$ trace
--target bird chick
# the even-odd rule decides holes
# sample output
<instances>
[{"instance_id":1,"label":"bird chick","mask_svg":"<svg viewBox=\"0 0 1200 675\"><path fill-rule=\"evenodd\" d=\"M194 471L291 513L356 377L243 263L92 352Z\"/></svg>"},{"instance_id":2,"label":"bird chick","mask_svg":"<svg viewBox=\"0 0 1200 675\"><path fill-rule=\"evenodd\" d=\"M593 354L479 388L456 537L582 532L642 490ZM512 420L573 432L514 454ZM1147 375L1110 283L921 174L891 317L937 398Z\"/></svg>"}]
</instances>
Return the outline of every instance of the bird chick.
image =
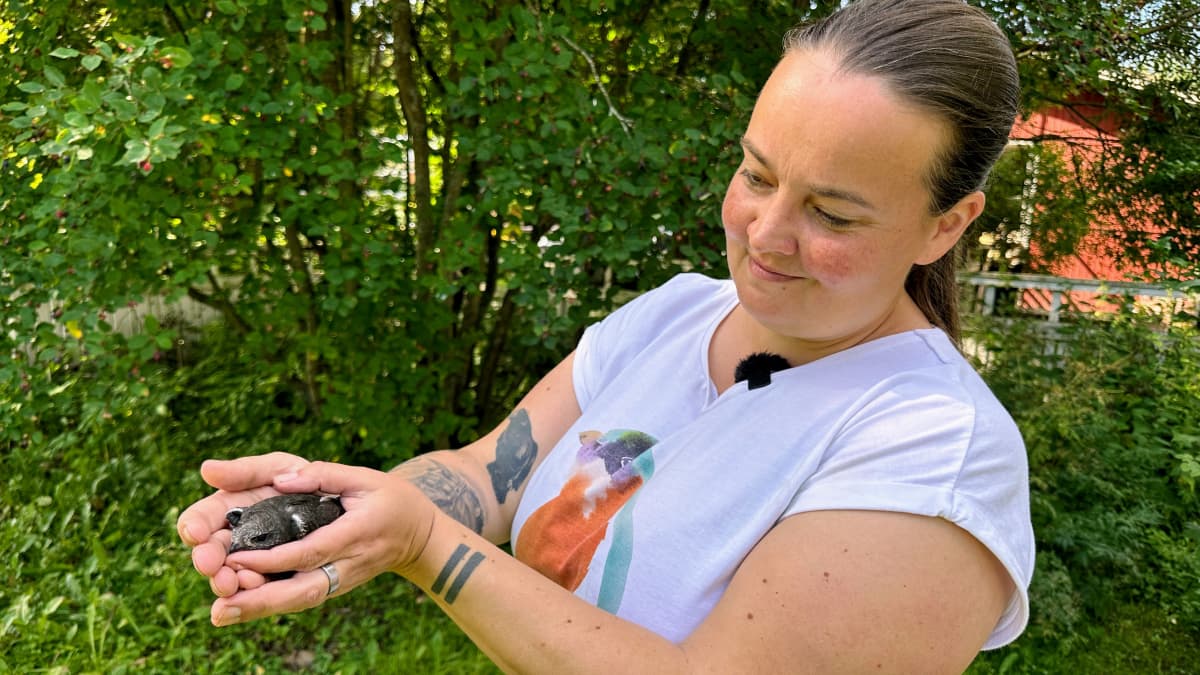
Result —
<instances>
[{"instance_id":1,"label":"bird chick","mask_svg":"<svg viewBox=\"0 0 1200 675\"><path fill-rule=\"evenodd\" d=\"M247 507L240 507L229 510L225 515L232 529L232 542L229 550L230 554L240 551L269 549L279 545L301 539L319 527L329 524L345 512L338 497L299 493L280 495L263 500Z\"/></svg>"}]
</instances>

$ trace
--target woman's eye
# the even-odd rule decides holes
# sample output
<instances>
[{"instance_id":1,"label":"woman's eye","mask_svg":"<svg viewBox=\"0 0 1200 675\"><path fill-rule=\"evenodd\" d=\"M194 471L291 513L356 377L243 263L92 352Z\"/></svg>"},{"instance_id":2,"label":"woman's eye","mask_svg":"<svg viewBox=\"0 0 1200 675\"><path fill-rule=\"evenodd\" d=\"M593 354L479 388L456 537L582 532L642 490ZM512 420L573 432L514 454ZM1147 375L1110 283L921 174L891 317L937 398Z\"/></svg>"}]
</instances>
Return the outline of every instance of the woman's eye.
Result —
<instances>
[{"instance_id":1,"label":"woman's eye","mask_svg":"<svg viewBox=\"0 0 1200 675\"><path fill-rule=\"evenodd\" d=\"M739 172L748 186L754 189L759 189L768 187L767 182L760 176L744 168Z\"/></svg>"},{"instance_id":2,"label":"woman's eye","mask_svg":"<svg viewBox=\"0 0 1200 675\"><path fill-rule=\"evenodd\" d=\"M852 220L832 215L821 209L813 206L813 210L819 220L820 220L828 226L836 228L840 227L844 227L852 223Z\"/></svg>"}]
</instances>

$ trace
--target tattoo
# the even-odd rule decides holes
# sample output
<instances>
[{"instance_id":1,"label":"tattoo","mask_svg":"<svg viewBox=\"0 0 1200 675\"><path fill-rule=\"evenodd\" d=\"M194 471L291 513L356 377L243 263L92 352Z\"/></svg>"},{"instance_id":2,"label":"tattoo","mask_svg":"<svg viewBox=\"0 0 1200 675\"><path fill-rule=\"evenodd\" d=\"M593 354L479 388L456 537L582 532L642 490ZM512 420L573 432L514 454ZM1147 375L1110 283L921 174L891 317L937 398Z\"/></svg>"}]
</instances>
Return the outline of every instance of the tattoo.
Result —
<instances>
[{"instance_id":1,"label":"tattoo","mask_svg":"<svg viewBox=\"0 0 1200 675\"><path fill-rule=\"evenodd\" d=\"M524 409L519 409L509 419L509 425L500 435L497 444L495 461L488 464L487 469L490 474L495 495L500 504L504 503L509 493L518 490L530 473L537 454L537 445L532 436L532 429L529 416Z\"/></svg>"},{"instance_id":2,"label":"tattoo","mask_svg":"<svg viewBox=\"0 0 1200 675\"><path fill-rule=\"evenodd\" d=\"M443 587L454 569L468 551L468 547L462 544L459 544L441 571L431 587L431 591L435 594L441 593Z\"/></svg>"},{"instance_id":3,"label":"tattoo","mask_svg":"<svg viewBox=\"0 0 1200 675\"><path fill-rule=\"evenodd\" d=\"M477 551L472 553L457 575L444 595L444 599L447 604L453 604L468 579L485 557L482 553ZM459 544L451 555L446 564L442 569L430 589L433 594L440 594L452 573L469 550L465 544Z\"/></svg>"},{"instance_id":4,"label":"tattoo","mask_svg":"<svg viewBox=\"0 0 1200 675\"><path fill-rule=\"evenodd\" d=\"M438 508L451 517L477 533L482 533L484 525L484 510L479 496L463 478L438 461L427 458L416 458L401 465L393 470L400 473L431 499Z\"/></svg>"}]
</instances>

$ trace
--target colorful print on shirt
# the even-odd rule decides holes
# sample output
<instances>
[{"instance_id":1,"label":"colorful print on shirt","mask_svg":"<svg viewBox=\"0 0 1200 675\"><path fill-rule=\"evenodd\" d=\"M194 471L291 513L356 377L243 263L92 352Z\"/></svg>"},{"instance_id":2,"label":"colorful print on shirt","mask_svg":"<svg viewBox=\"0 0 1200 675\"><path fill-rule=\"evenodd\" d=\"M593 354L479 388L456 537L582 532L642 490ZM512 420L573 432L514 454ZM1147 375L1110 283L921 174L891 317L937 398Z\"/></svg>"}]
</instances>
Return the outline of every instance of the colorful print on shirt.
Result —
<instances>
[{"instance_id":1,"label":"colorful print on shirt","mask_svg":"<svg viewBox=\"0 0 1200 675\"><path fill-rule=\"evenodd\" d=\"M604 433L589 431L580 434L581 443L572 472L559 493L532 513L523 526L515 551L517 558L569 590L575 590L586 576L592 559L612 520L612 538L601 590L602 598L607 595L610 603L619 604L632 550L632 520L627 513L633 505L631 499L653 472L653 455L646 451L657 442L652 436L638 431L616 429Z\"/></svg>"}]
</instances>

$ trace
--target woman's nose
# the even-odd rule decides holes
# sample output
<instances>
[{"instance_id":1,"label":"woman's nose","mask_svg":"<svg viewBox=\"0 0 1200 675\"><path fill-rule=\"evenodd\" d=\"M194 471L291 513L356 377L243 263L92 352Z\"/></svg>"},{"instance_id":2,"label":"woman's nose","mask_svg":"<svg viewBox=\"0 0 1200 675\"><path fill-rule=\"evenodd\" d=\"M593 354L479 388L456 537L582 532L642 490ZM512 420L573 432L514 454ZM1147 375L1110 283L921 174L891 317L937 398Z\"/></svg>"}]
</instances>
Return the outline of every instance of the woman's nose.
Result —
<instances>
[{"instance_id":1,"label":"woman's nose","mask_svg":"<svg viewBox=\"0 0 1200 675\"><path fill-rule=\"evenodd\" d=\"M797 220L790 214L788 209L781 199L773 199L758 212L747 228L747 238L750 248L757 253L767 253L779 255L793 255L799 251L799 228Z\"/></svg>"}]
</instances>

